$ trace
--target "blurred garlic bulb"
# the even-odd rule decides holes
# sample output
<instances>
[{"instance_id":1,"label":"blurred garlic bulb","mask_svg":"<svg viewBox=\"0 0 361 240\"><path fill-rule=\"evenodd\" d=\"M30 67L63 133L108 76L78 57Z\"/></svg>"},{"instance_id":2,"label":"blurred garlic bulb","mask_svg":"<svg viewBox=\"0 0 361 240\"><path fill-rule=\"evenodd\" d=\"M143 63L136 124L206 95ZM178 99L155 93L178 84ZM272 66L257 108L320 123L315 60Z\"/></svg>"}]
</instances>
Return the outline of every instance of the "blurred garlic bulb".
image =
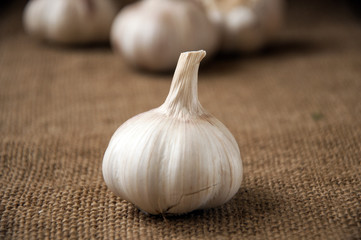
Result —
<instances>
[{"instance_id":1,"label":"blurred garlic bulb","mask_svg":"<svg viewBox=\"0 0 361 240\"><path fill-rule=\"evenodd\" d=\"M109 39L109 35L111 24L122 4L114 2L110 0L31 0L26 5L23 18L25 30L31 35L37 38L59 43L73 44L106 41Z\"/></svg>"},{"instance_id":2,"label":"blurred garlic bulb","mask_svg":"<svg viewBox=\"0 0 361 240\"><path fill-rule=\"evenodd\" d=\"M199 209L210 208L223 204L233 197L240 187L243 172L242 163L238 146L233 136L223 124L203 109L198 100L197 93L197 83L199 63L205 55L205 51L181 53L168 96L163 105L157 108L133 117L120 126L111 139L103 159L103 176L108 187L117 195L126 200L131 202L141 209L152 214L175 213L184 213Z\"/></svg>"},{"instance_id":3,"label":"blurred garlic bulb","mask_svg":"<svg viewBox=\"0 0 361 240\"><path fill-rule=\"evenodd\" d=\"M283 23L284 0L201 0L207 8L209 12L211 12L213 21L221 25L223 30L222 50L227 51L255 51L262 47L266 43L274 38L280 30Z\"/></svg>"},{"instance_id":4,"label":"blurred garlic bulb","mask_svg":"<svg viewBox=\"0 0 361 240\"><path fill-rule=\"evenodd\" d=\"M201 4L190 0L145 0L128 6L121 11L116 18L112 26L111 33L111 42L114 47L122 56L127 61L134 66L148 70L159 71L171 70L175 68L180 53L186 51L204 49L210 54L214 53L218 46L219 35L217 26L211 23L207 16L206 11Z\"/></svg>"}]
</instances>

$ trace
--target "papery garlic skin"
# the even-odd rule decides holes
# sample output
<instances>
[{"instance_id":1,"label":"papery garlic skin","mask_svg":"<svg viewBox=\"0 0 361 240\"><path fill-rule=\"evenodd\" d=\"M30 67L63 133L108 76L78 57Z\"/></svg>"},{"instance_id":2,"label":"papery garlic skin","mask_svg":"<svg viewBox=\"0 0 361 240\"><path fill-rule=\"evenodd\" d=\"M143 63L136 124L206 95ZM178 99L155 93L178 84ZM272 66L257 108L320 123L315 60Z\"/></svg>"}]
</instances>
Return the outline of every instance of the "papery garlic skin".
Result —
<instances>
[{"instance_id":1,"label":"papery garlic skin","mask_svg":"<svg viewBox=\"0 0 361 240\"><path fill-rule=\"evenodd\" d=\"M284 0L201 0L207 8L209 12L216 12L219 14L212 20L222 26L223 34L221 49L226 52L235 51L239 51L250 52L255 51L263 47L267 42L272 41L281 29L284 21Z\"/></svg>"},{"instance_id":2,"label":"papery garlic skin","mask_svg":"<svg viewBox=\"0 0 361 240\"><path fill-rule=\"evenodd\" d=\"M164 104L157 108L138 115L128 120L114 133L103 158L103 176L108 187L117 195L126 200L131 202L141 209L151 214L184 213L199 209L209 208L221 205L233 197L240 187L243 173L242 163L238 146L233 136L223 124L203 109L198 100L197 93L197 76L199 63L205 55L204 51L182 53L180 57L169 94Z\"/></svg>"},{"instance_id":3,"label":"papery garlic skin","mask_svg":"<svg viewBox=\"0 0 361 240\"><path fill-rule=\"evenodd\" d=\"M108 40L111 25L113 20L121 6L121 4L113 2L113 0L30 0L27 4L24 10L23 21L25 30L31 35L39 39L46 40L52 42L66 44L74 44L98 42L103 42Z\"/></svg>"},{"instance_id":4,"label":"papery garlic skin","mask_svg":"<svg viewBox=\"0 0 361 240\"><path fill-rule=\"evenodd\" d=\"M123 58L132 65L139 68L154 71L165 71L174 69L180 53L186 51L204 49L211 55L218 49L219 39L219 28L208 19L206 11L201 4L190 0L145 0L126 7L118 14L112 26L111 33L111 42L114 49L121 54Z\"/></svg>"}]
</instances>

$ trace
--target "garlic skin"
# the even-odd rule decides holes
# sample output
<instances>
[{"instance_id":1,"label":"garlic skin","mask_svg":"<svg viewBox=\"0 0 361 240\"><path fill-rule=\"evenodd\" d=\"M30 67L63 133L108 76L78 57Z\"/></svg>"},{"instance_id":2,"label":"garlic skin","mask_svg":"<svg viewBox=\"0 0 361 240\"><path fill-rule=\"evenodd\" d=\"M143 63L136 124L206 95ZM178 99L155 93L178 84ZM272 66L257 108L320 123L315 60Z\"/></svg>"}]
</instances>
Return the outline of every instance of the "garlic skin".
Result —
<instances>
[{"instance_id":1,"label":"garlic skin","mask_svg":"<svg viewBox=\"0 0 361 240\"><path fill-rule=\"evenodd\" d=\"M207 7L208 11L214 13L215 12L219 14L211 19L222 26L223 31L222 50L226 52L235 51L239 51L250 52L255 51L263 47L268 42L272 40L279 32L283 24L284 12L284 0L206 0L202 0L203 4Z\"/></svg>"},{"instance_id":2,"label":"garlic skin","mask_svg":"<svg viewBox=\"0 0 361 240\"><path fill-rule=\"evenodd\" d=\"M113 2L113 0L30 0L27 4L24 10L23 18L23 22L26 32L38 39L46 40L52 42L66 44L76 44L107 41L109 37L110 28L113 20L121 6L121 4Z\"/></svg>"},{"instance_id":3,"label":"garlic skin","mask_svg":"<svg viewBox=\"0 0 361 240\"><path fill-rule=\"evenodd\" d=\"M103 173L104 179L109 189L122 198L134 204L139 208L151 214L178 214L185 213L198 209L216 207L230 200L237 192L241 184L243 172L242 163L238 146L233 136L223 124L210 114L205 111L198 101L197 90L197 79L199 64L205 55L205 51L181 53L169 94L164 104L159 107L133 117L120 126L111 139L103 158Z\"/></svg>"},{"instance_id":4,"label":"garlic skin","mask_svg":"<svg viewBox=\"0 0 361 240\"><path fill-rule=\"evenodd\" d=\"M112 26L111 33L111 42L114 49L121 54L123 58L132 65L139 68L152 71L163 71L174 70L180 53L186 51L204 49L211 55L217 50L219 42L219 28L208 19L206 10L200 3L190 0L144 0L125 7L117 16Z\"/></svg>"}]
</instances>

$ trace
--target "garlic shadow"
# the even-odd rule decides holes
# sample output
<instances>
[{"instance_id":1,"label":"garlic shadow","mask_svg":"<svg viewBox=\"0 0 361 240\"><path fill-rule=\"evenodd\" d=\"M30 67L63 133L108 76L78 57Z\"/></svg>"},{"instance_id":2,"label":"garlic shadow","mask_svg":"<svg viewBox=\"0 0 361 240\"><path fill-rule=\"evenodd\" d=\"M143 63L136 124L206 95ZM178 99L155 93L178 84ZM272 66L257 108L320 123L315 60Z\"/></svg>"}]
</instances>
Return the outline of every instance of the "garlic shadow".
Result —
<instances>
[{"instance_id":1,"label":"garlic shadow","mask_svg":"<svg viewBox=\"0 0 361 240\"><path fill-rule=\"evenodd\" d=\"M264 228L272 224L272 219L277 219L282 213L283 206L289 205L282 196L277 195L269 189L264 188L258 187L245 187L241 188L234 198L227 203L219 207L210 209L198 210L182 215L147 215L140 213L146 227L155 228L166 225L170 234L185 234L178 237L188 238L187 232L179 230L181 229L190 229L190 231L199 231L209 237L214 237L223 235L227 236L235 234L250 232L254 233L263 232Z\"/></svg>"},{"instance_id":2,"label":"garlic shadow","mask_svg":"<svg viewBox=\"0 0 361 240\"><path fill-rule=\"evenodd\" d=\"M304 56L321 52L329 48L329 43L317 41L305 38L289 38L285 39L281 39L270 44L266 46L254 57L267 58L272 57L294 56L298 56L302 55Z\"/></svg>"},{"instance_id":3,"label":"garlic shadow","mask_svg":"<svg viewBox=\"0 0 361 240\"><path fill-rule=\"evenodd\" d=\"M61 52L70 52L68 53L75 52L83 52L87 53L96 52L112 52L111 43L106 41L102 42L98 42L80 43L75 43L71 44L63 43L52 42L47 40L40 40L36 43L40 46L55 50Z\"/></svg>"},{"instance_id":4,"label":"garlic shadow","mask_svg":"<svg viewBox=\"0 0 361 240\"><path fill-rule=\"evenodd\" d=\"M256 188L241 188L237 194L234 199L231 200L229 204L234 207L235 205L239 206L237 213L239 213L242 220L247 221L251 221L251 222L255 219L259 218L260 219L266 216L275 215L279 215L279 210L281 205L285 204L285 200L283 197L276 194L272 191L268 189L258 187Z\"/></svg>"},{"instance_id":5,"label":"garlic shadow","mask_svg":"<svg viewBox=\"0 0 361 240\"><path fill-rule=\"evenodd\" d=\"M318 42L310 39L302 38L289 38L285 39L281 39L268 45L256 52L245 53L237 52L219 53L207 64L203 65L200 69L200 74L203 76L213 76L217 75L222 76L227 75L231 75L242 70L242 68L246 68L248 64L259 64L260 61L284 58L291 58L310 55L318 53L332 47L330 43Z\"/></svg>"}]
</instances>

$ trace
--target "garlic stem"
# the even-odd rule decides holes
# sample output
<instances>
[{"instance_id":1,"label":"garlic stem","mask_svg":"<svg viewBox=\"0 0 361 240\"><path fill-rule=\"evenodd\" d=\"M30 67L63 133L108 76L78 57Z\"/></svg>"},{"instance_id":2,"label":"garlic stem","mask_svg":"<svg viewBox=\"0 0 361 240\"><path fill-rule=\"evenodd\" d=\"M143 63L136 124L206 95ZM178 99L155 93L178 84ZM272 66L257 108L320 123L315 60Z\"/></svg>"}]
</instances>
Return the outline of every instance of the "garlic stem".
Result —
<instances>
[{"instance_id":1,"label":"garlic stem","mask_svg":"<svg viewBox=\"0 0 361 240\"><path fill-rule=\"evenodd\" d=\"M198 77L198 71L201 60L205 57L206 53L203 49L199 51L191 51L182 53L179 58L169 93L164 103L161 107L168 116L187 117L203 115L204 111L198 99L198 91L197 87Z\"/></svg>"}]
</instances>

